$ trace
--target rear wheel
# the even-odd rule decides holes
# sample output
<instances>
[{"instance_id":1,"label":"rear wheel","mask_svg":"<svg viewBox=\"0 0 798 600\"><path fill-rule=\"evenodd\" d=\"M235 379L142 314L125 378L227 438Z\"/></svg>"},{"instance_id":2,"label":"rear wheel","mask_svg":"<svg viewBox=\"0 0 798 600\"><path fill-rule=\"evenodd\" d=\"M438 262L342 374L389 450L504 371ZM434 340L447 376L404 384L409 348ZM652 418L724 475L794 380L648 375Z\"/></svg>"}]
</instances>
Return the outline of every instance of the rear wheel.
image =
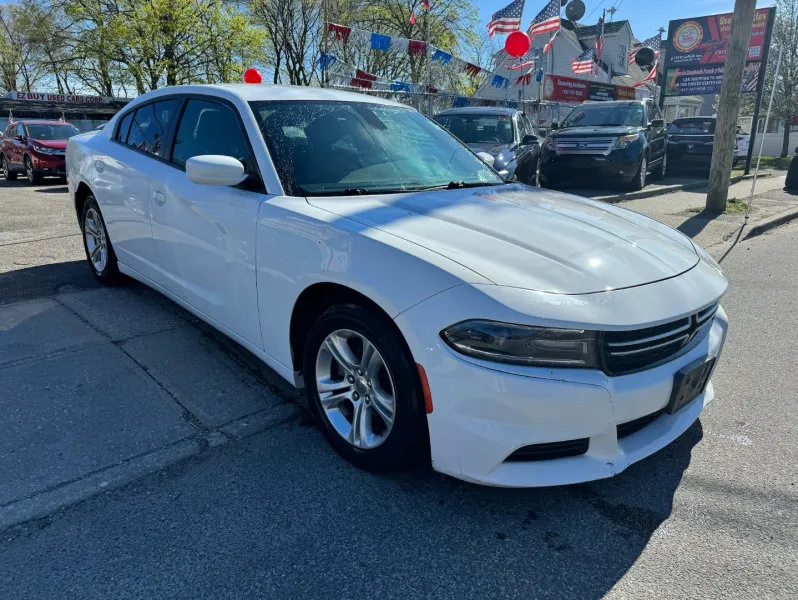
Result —
<instances>
[{"instance_id":1,"label":"rear wheel","mask_svg":"<svg viewBox=\"0 0 798 600\"><path fill-rule=\"evenodd\" d=\"M99 206L93 195L89 195L85 200L81 222L81 227L83 234L84 247L89 265L96 278L104 284L112 285L122 281L122 276L118 269L117 259L109 238Z\"/></svg>"},{"instance_id":2,"label":"rear wheel","mask_svg":"<svg viewBox=\"0 0 798 600\"><path fill-rule=\"evenodd\" d=\"M12 171L11 170L4 156L0 156L0 170L2 173L4 179L8 181L15 181L17 178L17 173Z\"/></svg>"},{"instance_id":3,"label":"rear wheel","mask_svg":"<svg viewBox=\"0 0 798 600\"><path fill-rule=\"evenodd\" d=\"M405 465L415 457L426 432L425 414L417 371L403 342L390 322L362 306L347 304L331 307L320 316L312 327L305 345L303 372L311 406L328 441L339 454L358 467L371 471L389 471Z\"/></svg>"},{"instance_id":4,"label":"rear wheel","mask_svg":"<svg viewBox=\"0 0 798 600\"><path fill-rule=\"evenodd\" d=\"M35 170L34 166L29 156L26 156L24 160L24 165L26 174L29 184L34 185L40 184L42 180L42 174Z\"/></svg>"}]
</instances>

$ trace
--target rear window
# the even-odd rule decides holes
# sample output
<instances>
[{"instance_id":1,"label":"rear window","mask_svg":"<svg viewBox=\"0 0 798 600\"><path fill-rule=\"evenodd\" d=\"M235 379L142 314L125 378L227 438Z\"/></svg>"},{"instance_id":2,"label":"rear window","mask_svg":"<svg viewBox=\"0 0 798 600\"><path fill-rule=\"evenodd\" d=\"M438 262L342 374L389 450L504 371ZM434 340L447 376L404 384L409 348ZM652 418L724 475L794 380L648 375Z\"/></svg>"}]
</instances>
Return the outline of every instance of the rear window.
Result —
<instances>
[{"instance_id":1,"label":"rear window","mask_svg":"<svg viewBox=\"0 0 798 600\"><path fill-rule=\"evenodd\" d=\"M714 135L716 121L713 119L691 119L689 120L675 120L669 127L669 133L675 134L692 135Z\"/></svg>"}]
</instances>

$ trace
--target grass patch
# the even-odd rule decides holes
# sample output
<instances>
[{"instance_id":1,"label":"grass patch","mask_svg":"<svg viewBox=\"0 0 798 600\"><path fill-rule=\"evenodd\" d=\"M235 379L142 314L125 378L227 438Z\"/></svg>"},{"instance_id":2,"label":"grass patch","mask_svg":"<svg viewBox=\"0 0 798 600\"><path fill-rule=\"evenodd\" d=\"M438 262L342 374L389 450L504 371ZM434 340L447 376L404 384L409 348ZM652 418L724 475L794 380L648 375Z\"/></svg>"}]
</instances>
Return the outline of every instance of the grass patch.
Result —
<instances>
[{"instance_id":1,"label":"grass patch","mask_svg":"<svg viewBox=\"0 0 798 600\"><path fill-rule=\"evenodd\" d=\"M785 158L777 157L768 157L764 156L761 158L760 169L785 170L789 169L793 156L783 157ZM752 159L752 169L756 167L756 155Z\"/></svg>"},{"instance_id":2,"label":"grass patch","mask_svg":"<svg viewBox=\"0 0 798 600\"><path fill-rule=\"evenodd\" d=\"M723 214L738 214L745 213L748 203L746 200L738 199L734 197L728 199L726 209ZM704 207L689 208L687 212L697 214L704 211Z\"/></svg>"}]
</instances>

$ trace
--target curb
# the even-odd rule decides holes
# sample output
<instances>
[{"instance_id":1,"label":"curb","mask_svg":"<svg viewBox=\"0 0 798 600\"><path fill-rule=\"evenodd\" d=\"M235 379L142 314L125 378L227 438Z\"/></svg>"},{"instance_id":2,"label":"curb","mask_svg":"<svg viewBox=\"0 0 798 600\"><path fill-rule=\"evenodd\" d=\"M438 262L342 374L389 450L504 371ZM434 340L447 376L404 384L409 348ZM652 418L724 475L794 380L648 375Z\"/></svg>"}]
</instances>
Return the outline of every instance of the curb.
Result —
<instances>
[{"instance_id":1,"label":"curb","mask_svg":"<svg viewBox=\"0 0 798 600\"><path fill-rule=\"evenodd\" d=\"M742 239L746 239L752 238L760 235L776 227L783 225L796 219L798 219L798 207L792 211L766 220L750 228L747 234Z\"/></svg>"},{"instance_id":2,"label":"curb","mask_svg":"<svg viewBox=\"0 0 798 600\"><path fill-rule=\"evenodd\" d=\"M610 196L593 198L596 200L612 204L621 202L655 197L681 191L689 191L694 189L698 189L707 185L706 180L682 184L676 184L665 186L650 190L643 190ZM744 181L753 179L753 174L735 176L730 178L730 185ZM775 176L774 172L763 172L758 175L758 179L761 179Z\"/></svg>"},{"instance_id":3,"label":"curb","mask_svg":"<svg viewBox=\"0 0 798 600\"><path fill-rule=\"evenodd\" d=\"M122 487L144 477L194 458L211 449L298 421L301 417L299 404L291 401L275 405L221 426L215 430L184 439L100 469L74 480L62 483L28 497L13 501L0 508L0 533L17 526L53 515L72 506L103 493Z\"/></svg>"}]
</instances>

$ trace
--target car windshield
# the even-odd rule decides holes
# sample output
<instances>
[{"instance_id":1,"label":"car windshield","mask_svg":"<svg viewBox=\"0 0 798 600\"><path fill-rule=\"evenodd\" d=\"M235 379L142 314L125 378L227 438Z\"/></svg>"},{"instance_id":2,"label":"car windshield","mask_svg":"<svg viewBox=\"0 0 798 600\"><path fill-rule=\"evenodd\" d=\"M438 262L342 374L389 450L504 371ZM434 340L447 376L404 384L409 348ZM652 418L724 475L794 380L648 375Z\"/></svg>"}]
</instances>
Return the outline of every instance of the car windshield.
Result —
<instances>
[{"instance_id":1,"label":"car windshield","mask_svg":"<svg viewBox=\"0 0 798 600\"><path fill-rule=\"evenodd\" d=\"M28 134L30 138L40 140L65 140L81 132L73 125L64 123L65 124L26 124Z\"/></svg>"},{"instance_id":2,"label":"car windshield","mask_svg":"<svg viewBox=\"0 0 798 600\"><path fill-rule=\"evenodd\" d=\"M561 127L608 126L625 126L640 127L645 125L644 121L645 117L643 105L639 104L625 104L619 105L597 103L595 104L583 104L573 110L561 124Z\"/></svg>"},{"instance_id":3,"label":"car windshield","mask_svg":"<svg viewBox=\"0 0 798 600\"><path fill-rule=\"evenodd\" d=\"M716 121L713 119L691 119L689 120L676 120L670 124L668 131L671 134L696 135L714 135Z\"/></svg>"},{"instance_id":4,"label":"car windshield","mask_svg":"<svg viewBox=\"0 0 798 600\"><path fill-rule=\"evenodd\" d=\"M511 144L514 139L512 120L511 116L502 114L495 115L489 114L445 114L436 116L436 121L444 127L455 136L465 143L470 144Z\"/></svg>"},{"instance_id":5,"label":"car windshield","mask_svg":"<svg viewBox=\"0 0 798 600\"><path fill-rule=\"evenodd\" d=\"M317 101L256 101L251 105L283 186L287 194L307 196L350 194L391 193L440 187L457 187L481 185L499 185L504 181L471 151L426 117L410 108L359 102Z\"/></svg>"}]
</instances>

